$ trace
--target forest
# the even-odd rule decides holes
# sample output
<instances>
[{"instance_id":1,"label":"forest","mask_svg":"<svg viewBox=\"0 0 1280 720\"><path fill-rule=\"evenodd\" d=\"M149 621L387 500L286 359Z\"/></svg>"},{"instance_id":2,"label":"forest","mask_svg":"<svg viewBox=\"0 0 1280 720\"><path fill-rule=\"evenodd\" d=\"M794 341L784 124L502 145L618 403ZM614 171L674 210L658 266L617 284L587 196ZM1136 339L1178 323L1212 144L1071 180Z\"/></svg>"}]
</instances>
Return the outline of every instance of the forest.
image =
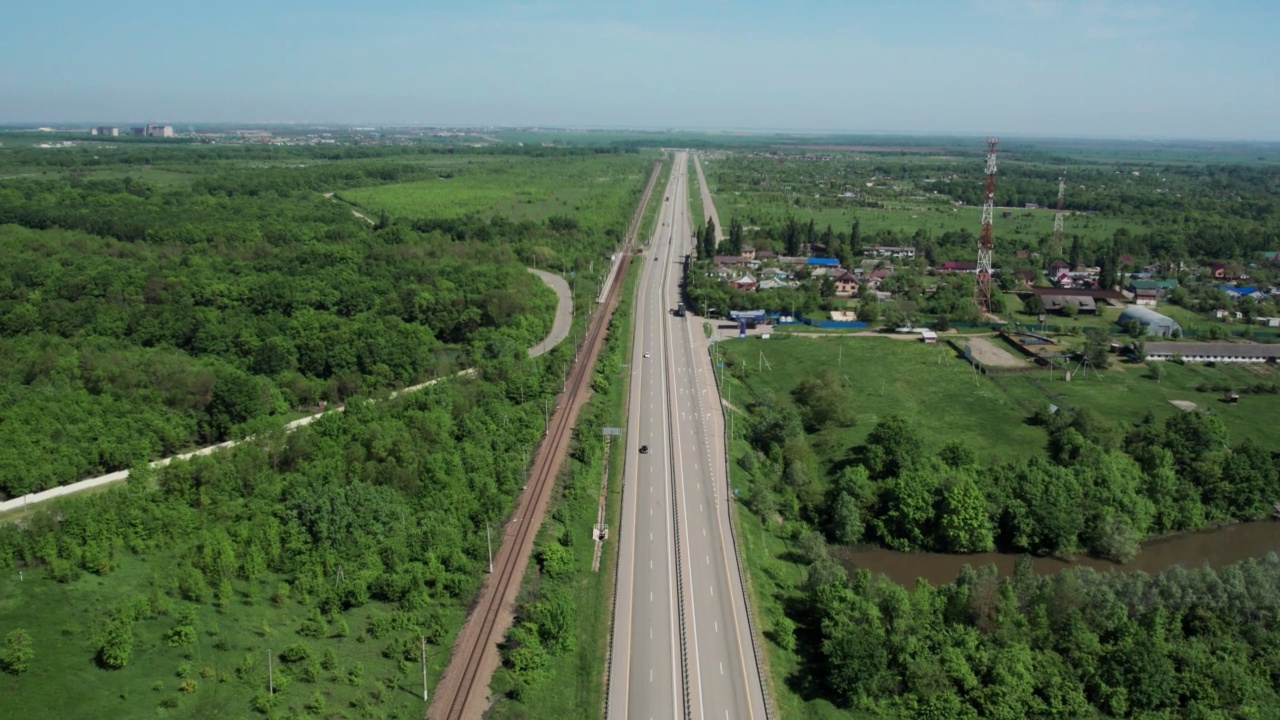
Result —
<instances>
[{"instance_id":1,"label":"forest","mask_svg":"<svg viewBox=\"0 0 1280 720\"><path fill-rule=\"evenodd\" d=\"M53 684L69 671L83 677L91 663L114 673L115 692L94 697L97 675L32 717L77 716L90 702L125 713L139 702L172 703L188 714L214 711L244 717L251 709L299 712L316 697L363 717L403 716L413 696L391 690L420 682L418 637L427 636L440 671L450 639L485 568L484 526L506 516L523 481L524 462L543 430L542 395L558 388L554 377L513 343L493 346L478 362L480 377L452 381L387 402L358 401L292 434L275 433L227 452L153 471L139 470L122 489L61 501L56 513L40 512L23 525L0 524L0 561L7 570L26 569L25 583L9 582L0 594L11 628L25 631L34 657L26 671L4 681L5 692ZM266 695L266 649L276 649L275 696ZM51 601L66 608L54 616L38 609Z\"/></svg>"},{"instance_id":2,"label":"forest","mask_svg":"<svg viewBox=\"0 0 1280 720\"><path fill-rule=\"evenodd\" d=\"M858 422L854 390L829 368L799 381L785 398L757 389L742 401L745 419L733 456L751 525L766 538L754 581L771 589L761 598L775 663L790 668L782 681L816 718L825 704L871 717L1091 717L1196 718L1265 716L1280 687L1274 670L1280 630L1274 593L1280 580L1280 562L1274 555L1218 569L1173 570L1154 576L1076 569L1035 577L1026 558L1086 553L1122 563L1136 555L1143 539L1267 516L1280 492L1280 454L1251 440L1233 438L1217 415L1199 410L1122 424L1082 407L1043 408L1025 418L1041 435L1043 446L1022 448L1013 458L987 463L963 440L927 436L909 419L890 413L877 417L862 443L841 447L834 432ZM994 567L965 570L952 584L903 587L860 570L850 572L829 553L828 544L964 554L997 551L1023 556L1014 578L1000 577ZM734 383L746 376L742 361L727 370Z\"/></svg>"},{"instance_id":3,"label":"forest","mask_svg":"<svg viewBox=\"0 0 1280 720\"><path fill-rule=\"evenodd\" d=\"M635 172L590 181L607 187L616 206L511 219L497 209L427 217L382 213L367 221L319 191L439 176L443 151L176 147L165 143L116 149L135 154L115 178L52 162L49 171L0 181L0 351L5 402L0 416L8 441L0 451L0 495L15 495L117 468L131 468L130 480L106 491L69 497L0 527L0 565L13 580L0 586L6 621L0 653L0 695L49 697L30 717L82 716L88 706L122 717L146 708L183 715L403 717L421 712L421 641L426 638L430 682L434 685L486 565L485 530L501 523L513 506L572 348L568 342L535 359L526 352L550 329L556 296L525 268L535 263L576 273L580 295L590 298L634 206L650 159L612 159ZM536 152L460 153L481 168L515 157L527 168L549 157L558 168L602 153L540 149ZM235 449L153 470L146 459L240 435L252 438ZM191 174L191 181L160 185L134 176L140 163ZM346 409L286 434L282 424L325 403ZM388 400L387 391L436 377L441 383ZM484 172L453 162L453 175ZM0 162L30 160L0 151Z\"/></svg>"},{"instance_id":4,"label":"forest","mask_svg":"<svg viewBox=\"0 0 1280 720\"><path fill-rule=\"evenodd\" d=\"M174 147L163 144L115 148L121 166L173 167L194 176L188 184L164 187L133 177L83 177L77 170L0 180L0 353L3 357L1 419L9 440L0 451L0 498L25 494L243 434L264 417L287 419L354 396L375 394L445 374L473 362L474 349L497 337L527 348L550 329L555 295L523 268L530 264L577 268L606 257L626 224L626 210L581 221L569 214L513 221L499 215L475 213L435 220L384 215L372 225L317 190L438 175L439 167L409 160L449 160L452 153L436 150L287 149ZM595 152L545 152L557 167L590 161ZM0 166L27 163L34 150L0 153ZM43 154L75 169L84 153ZM258 166L265 156L294 161L284 166ZM513 156L526 166L544 160L530 152ZM620 175L618 195L638 192ZM484 165L498 158L458 152ZM638 175L646 162L633 157Z\"/></svg>"}]
</instances>

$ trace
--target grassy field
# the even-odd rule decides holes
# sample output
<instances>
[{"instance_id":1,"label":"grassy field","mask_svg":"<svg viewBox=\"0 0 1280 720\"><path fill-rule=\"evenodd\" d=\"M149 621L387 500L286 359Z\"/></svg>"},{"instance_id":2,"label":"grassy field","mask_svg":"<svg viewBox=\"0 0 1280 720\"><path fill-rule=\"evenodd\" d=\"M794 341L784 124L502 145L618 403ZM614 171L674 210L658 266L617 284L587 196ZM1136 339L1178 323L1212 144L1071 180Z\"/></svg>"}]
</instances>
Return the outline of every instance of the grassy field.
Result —
<instances>
[{"instance_id":1,"label":"grassy field","mask_svg":"<svg viewBox=\"0 0 1280 720\"><path fill-rule=\"evenodd\" d=\"M1190 401L1219 415L1235 438L1249 437L1271 448L1275 445L1273 428L1280 425L1280 396L1244 394L1239 404L1223 404L1220 391L1197 391L1204 384L1224 383L1239 389L1258 383L1280 381L1280 372L1273 366L1218 366L1162 364L1164 374L1157 382L1146 365L1123 363L1114 357L1112 368L1098 373L1077 372L1070 383L1048 372L979 376L948 347L882 337L839 337L730 340L719 345L728 360L746 370L745 382L754 392L767 388L783 398L802 380L827 367L837 372L852 390L856 425L837 430L826 440L841 449L861 443L875 422L887 413L898 413L917 425L936 447L953 438L969 443L984 461L1022 457L1045 442L1042 431L1025 423L1028 415L1049 403L1090 408L1103 418L1125 423L1139 422L1149 411L1159 419L1179 411L1170 401ZM732 387L735 405L742 407L741 386Z\"/></svg>"},{"instance_id":2,"label":"grassy field","mask_svg":"<svg viewBox=\"0 0 1280 720\"><path fill-rule=\"evenodd\" d=\"M968 230L976 236L981 228L981 207L954 207L948 203L928 202L886 202L884 208L868 209L851 204L846 208L808 207L794 195L766 192L720 192L710 165L703 164L718 212L725 223L736 216L749 225L779 224L792 215L803 223L812 218L819 229L831 225L834 230L847 232L854 219L858 218L863 236L871 236L881 230L913 233L922 229L935 237L949 231ZM997 252L1037 247L1040 239L1052 233L1054 211L1013 209L1013 218L1002 218L998 207L992 226L998 243ZM1063 223L1067 235L1079 234L1083 238L1105 239L1111 237L1117 229L1126 228L1135 233L1147 229L1140 224L1099 216L1069 215Z\"/></svg>"},{"instance_id":3,"label":"grassy field","mask_svg":"<svg viewBox=\"0 0 1280 720\"><path fill-rule=\"evenodd\" d=\"M654 185L651 196L635 238L638 246L647 244L652 236L663 200L666 186L673 164L669 158L665 158Z\"/></svg>"},{"instance_id":4,"label":"grassy field","mask_svg":"<svg viewBox=\"0 0 1280 720\"><path fill-rule=\"evenodd\" d=\"M337 196L359 207L372 218L384 211L394 218L450 218L473 214L505 216L513 220L543 220L554 215L575 216L585 227L598 227L630 214L628 206L642 187L651 166L650 157L632 154L550 158L509 157L497 162L482 158L477 162L454 165L435 179L340 191Z\"/></svg>"},{"instance_id":5,"label":"grassy field","mask_svg":"<svg viewBox=\"0 0 1280 720\"><path fill-rule=\"evenodd\" d=\"M916 423L924 435L940 445L951 437L967 441L985 461L1022 454L1026 447L1042 444L1042 433L1024 422L1031 411L1021 397L1013 398L985 377L975 376L973 370L946 345L923 345L917 341L877 337L836 336L819 338L801 337L735 340L718 344L726 357L726 366L746 369L745 383L755 392L769 388L778 398L787 398L799 382L828 367L849 385L856 421L852 427L836 429L825 441L845 449L861 443L874 424L887 414L896 413ZM737 385L731 389L734 406L742 407L746 401Z\"/></svg>"},{"instance_id":6,"label":"grassy field","mask_svg":"<svg viewBox=\"0 0 1280 720\"><path fill-rule=\"evenodd\" d=\"M695 232L705 226L709 213L703 206L700 186L692 156L690 158L688 172L688 189L690 213L692 228Z\"/></svg>"},{"instance_id":7,"label":"grassy field","mask_svg":"<svg viewBox=\"0 0 1280 720\"><path fill-rule=\"evenodd\" d=\"M123 670L101 670L92 660L105 609L164 596L154 588L163 584L170 565L162 555L146 562L124 553L121 567L106 578L88 574L64 586L29 568L20 580L16 572L0 584L0 613L6 629L20 627L30 631L37 660L23 676L0 675L0 707L10 708L4 715L34 720L74 717L92 706L97 716L122 718L159 717L243 718L251 716L255 697L266 694L268 683L267 653L274 654L275 712L294 716L406 718L420 714L423 710L420 664L383 656L392 636L371 637L369 619L392 608L374 603L344 613L346 628L330 626L322 638L305 637L297 632L308 615L302 604L291 599L271 600L277 581L235 582L235 596L222 611L209 602L198 604L169 600L159 616L133 623L133 658ZM162 640L184 608L194 613L194 643L174 648ZM431 684L436 682L447 658L451 635L429 647L428 669ZM307 648L311 659L287 664L279 656L285 648L298 642ZM457 629L463 617L460 610L452 617L440 617L442 626ZM325 659L328 652L342 660L333 665ZM315 713L317 697L324 710Z\"/></svg>"}]
</instances>

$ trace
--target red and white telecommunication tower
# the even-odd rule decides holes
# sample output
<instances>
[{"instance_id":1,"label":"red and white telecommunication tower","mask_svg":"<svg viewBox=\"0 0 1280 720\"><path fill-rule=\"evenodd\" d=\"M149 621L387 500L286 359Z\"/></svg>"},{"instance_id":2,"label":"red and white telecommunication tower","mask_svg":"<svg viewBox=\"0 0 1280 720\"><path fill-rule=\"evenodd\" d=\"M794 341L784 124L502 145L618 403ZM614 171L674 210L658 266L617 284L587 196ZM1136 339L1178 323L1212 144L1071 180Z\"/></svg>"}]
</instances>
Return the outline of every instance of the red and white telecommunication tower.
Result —
<instances>
[{"instance_id":1,"label":"red and white telecommunication tower","mask_svg":"<svg viewBox=\"0 0 1280 720\"><path fill-rule=\"evenodd\" d=\"M1056 212L1054 220L1053 233L1054 246L1056 253L1061 253L1063 232L1064 211L1063 211L1065 188L1065 175L1066 169L1064 168L1060 177L1057 199Z\"/></svg>"},{"instance_id":2,"label":"red and white telecommunication tower","mask_svg":"<svg viewBox=\"0 0 1280 720\"><path fill-rule=\"evenodd\" d=\"M995 176L997 167L996 160L997 137L988 137L987 144L985 191L982 215L982 227L978 247L976 300L982 314L991 313L991 281L993 248L992 221L994 201Z\"/></svg>"}]
</instances>

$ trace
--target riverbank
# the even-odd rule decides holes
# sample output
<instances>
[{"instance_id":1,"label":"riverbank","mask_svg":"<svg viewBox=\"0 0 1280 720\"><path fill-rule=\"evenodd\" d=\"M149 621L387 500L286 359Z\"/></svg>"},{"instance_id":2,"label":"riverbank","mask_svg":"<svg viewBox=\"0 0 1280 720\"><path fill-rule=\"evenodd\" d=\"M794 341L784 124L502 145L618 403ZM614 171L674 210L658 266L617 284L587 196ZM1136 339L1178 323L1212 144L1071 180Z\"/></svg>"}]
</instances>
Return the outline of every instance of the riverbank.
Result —
<instances>
[{"instance_id":1,"label":"riverbank","mask_svg":"<svg viewBox=\"0 0 1280 720\"><path fill-rule=\"evenodd\" d=\"M1037 575L1051 575L1072 567L1090 567L1098 571L1142 572L1153 576L1176 566L1191 568L1207 565L1215 570L1249 558L1261 558L1272 552L1280 553L1280 522L1265 520L1253 522L1225 524L1214 528L1162 537L1143 543L1141 552L1127 563L1118 563L1085 555L1075 555L1066 560L1049 557L1032 557L1032 568ZM831 546L830 553L849 571L864 569L876 574L882 574L899 584L910 588L921 577L936 585L953 582L963 566L982 567L994 565L1002 575L1012 575L1019 554L993 552L966 555L924 552L907 553L880 548L858 548Z\"/></svg>"}]
</instances>

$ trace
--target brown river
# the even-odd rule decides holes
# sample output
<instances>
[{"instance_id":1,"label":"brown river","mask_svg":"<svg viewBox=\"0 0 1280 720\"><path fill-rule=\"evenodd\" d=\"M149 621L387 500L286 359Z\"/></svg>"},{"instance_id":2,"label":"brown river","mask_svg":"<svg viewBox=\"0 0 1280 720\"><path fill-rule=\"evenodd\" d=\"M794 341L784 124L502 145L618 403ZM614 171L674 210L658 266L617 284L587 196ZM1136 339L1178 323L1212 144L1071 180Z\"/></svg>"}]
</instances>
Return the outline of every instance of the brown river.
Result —
<instances>
[{"instance_id":1,"label":"brown river","mask_svg":"<svg viewBox=\"0 0 1280 720\"><path fill-rule=\"evenodd\" d=\"M1128 563L1120 564L1085 556L1075 556L1069 561L1037 557L1031 561L1036 574L1051 574L1072 566L1086 566L1101 570L1139 571L1155 574L1176 565L1192 568L1207 564L1215 569L1251 557L1260 558L1271 552L1280 552L1280 521L1261 521L1224 526L1211 530L1172 536L1146 542L1137 556ZM905 553L878 548L862 549L832 546L831 554L849 570L866 569L875 574L884 574L897 583L911 587L920 576L937 585L952 582L965 564L977 567L995 564L1002 574L1011 576L1018 554L986 553L963 555L936 553Z\"/></svg>"}]
</instances>

